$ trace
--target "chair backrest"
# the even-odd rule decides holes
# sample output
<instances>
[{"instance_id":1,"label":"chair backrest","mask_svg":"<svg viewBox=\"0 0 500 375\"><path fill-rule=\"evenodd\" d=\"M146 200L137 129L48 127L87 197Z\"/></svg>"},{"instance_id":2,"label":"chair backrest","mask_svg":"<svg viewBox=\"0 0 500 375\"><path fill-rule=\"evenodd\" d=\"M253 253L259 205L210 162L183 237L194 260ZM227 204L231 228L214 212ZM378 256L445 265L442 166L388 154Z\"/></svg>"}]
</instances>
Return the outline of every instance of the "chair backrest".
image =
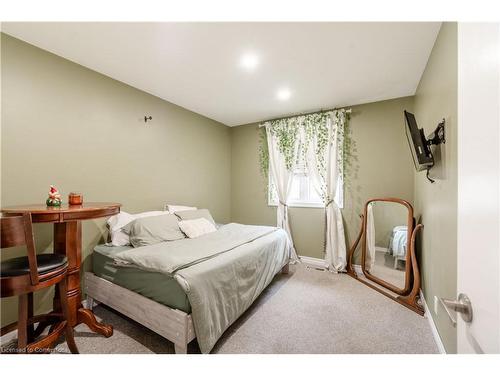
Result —
<instances>
[{"instance_id":1,"label":"chair backrest","mask_svg":"<svg viewBox=\"0 0 500 375\"><path fill-rule=\"evenodd\" d=\"M39 278L37 269L36 252L33 233L31 216L28 212L22 215L10 216L4 216L0 217L0 249L15 247L24 245L26 246L29 263L31 283L35 285L39 283Z\"/></svg>"}]
</instances>

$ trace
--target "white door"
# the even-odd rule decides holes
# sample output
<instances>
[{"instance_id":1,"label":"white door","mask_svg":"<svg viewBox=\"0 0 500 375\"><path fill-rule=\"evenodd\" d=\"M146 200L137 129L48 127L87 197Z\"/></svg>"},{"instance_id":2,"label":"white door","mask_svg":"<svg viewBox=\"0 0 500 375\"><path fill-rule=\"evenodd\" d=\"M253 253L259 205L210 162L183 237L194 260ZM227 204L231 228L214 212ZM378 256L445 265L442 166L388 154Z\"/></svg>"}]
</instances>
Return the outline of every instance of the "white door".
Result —
<instances>
[{"instance_id":1,"label":"white door","mask_svg":"<svg viewBox=\"0 0 500 375\"><path fill-rule=\"evenodd\" d=\"M472 321L468 324L458 315L457 322L458 353L500 353L500 276L499 205L500 119L500 25L496 23L459 23L458 28L458 271L457 290L469 297L472 308Z\"/></svg>"}]
</instances>

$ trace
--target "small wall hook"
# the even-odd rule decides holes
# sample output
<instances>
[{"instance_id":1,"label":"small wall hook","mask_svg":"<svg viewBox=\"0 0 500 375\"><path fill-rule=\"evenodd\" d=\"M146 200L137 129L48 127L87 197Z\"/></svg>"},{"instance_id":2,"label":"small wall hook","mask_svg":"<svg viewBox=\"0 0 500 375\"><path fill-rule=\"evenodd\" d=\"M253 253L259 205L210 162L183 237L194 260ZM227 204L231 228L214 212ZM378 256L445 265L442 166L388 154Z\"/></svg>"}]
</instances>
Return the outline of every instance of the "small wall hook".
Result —
<instances>
[{"instance_id":1,"label":"small wall hook","mask_svg":"<svg viewBox=\"0 0 500 375\"><path fill-rule=\"evenodd\" d=\"M152 120L152 116L144 116L144 118L145 124L148 120Z\"/></svg>"}]
</instances>

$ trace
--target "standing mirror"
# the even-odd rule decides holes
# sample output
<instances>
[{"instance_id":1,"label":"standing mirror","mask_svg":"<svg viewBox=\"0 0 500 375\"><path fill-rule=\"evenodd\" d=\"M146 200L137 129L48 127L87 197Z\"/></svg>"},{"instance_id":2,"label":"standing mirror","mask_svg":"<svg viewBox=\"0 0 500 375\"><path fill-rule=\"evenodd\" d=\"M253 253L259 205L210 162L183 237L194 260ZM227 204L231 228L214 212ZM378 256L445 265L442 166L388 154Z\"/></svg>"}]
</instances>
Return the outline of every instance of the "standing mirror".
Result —
<instances>
[{"instance_id":1,"label":"standing mirror","mask_svg":"<svg viewBox=\"0 0 500 375\"><path fill-rule=\"evenodd\" d=\"M364 232L364 236L362 256L362 270L366 277L371 280L400 295L406 294L410 290L411 261L408 250L408 243L413 230L413 209L411 205L404 201L389 199L374 199L366 202L364 214L366 218Z\"/></svg>"},{"instance_id":2,"label":"standing mirror","mask_svg":"<svg viewBox=\"0 0 500 375\"><path fill-rule=\"evenodd\" d=\"M423 309L419 302L420 275L415 252L415 239L417 231L424 227L420 224L415 227L413 208L409 202L395 198L378 198L367 201L364 207L364 211L361 217L362 221L359 235L349 252L347 270L348 274L374 289L418 313L423 315ZM353 254L361 241L360 270L354 271Z\"/></svg>"}]
</instances>

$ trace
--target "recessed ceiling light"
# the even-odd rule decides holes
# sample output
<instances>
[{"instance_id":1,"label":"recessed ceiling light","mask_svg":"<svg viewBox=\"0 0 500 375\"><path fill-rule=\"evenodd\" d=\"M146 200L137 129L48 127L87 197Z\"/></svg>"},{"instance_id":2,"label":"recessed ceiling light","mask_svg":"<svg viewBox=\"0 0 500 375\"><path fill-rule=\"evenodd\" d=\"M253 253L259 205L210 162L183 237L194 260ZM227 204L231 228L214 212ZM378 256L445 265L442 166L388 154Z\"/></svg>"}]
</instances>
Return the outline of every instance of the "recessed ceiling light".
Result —
<instances>
[{"instance_id":1,"label":"recessed ceiling light","mask_svg":"<svg viewBox=\"0 0 500 375\"><path fill-rule=\"evenodd\" d=\"M279 100L284 101L288 100L291 96L291 91L287 88L282 88L278 90L276 95Z\"/></svg>"},{"instance_id":2,"label":"recessed ceiling light","mask_svg":"<svg viewBox=\"0 0 500 375\"><path fill-rule=\"evenodd\" d=\"M257 67L259 63L259 59L257 55L253 53L246 53L241 57L240 62L240 66L249 71L253 70Z\"/></svg>"}]
</instances>

